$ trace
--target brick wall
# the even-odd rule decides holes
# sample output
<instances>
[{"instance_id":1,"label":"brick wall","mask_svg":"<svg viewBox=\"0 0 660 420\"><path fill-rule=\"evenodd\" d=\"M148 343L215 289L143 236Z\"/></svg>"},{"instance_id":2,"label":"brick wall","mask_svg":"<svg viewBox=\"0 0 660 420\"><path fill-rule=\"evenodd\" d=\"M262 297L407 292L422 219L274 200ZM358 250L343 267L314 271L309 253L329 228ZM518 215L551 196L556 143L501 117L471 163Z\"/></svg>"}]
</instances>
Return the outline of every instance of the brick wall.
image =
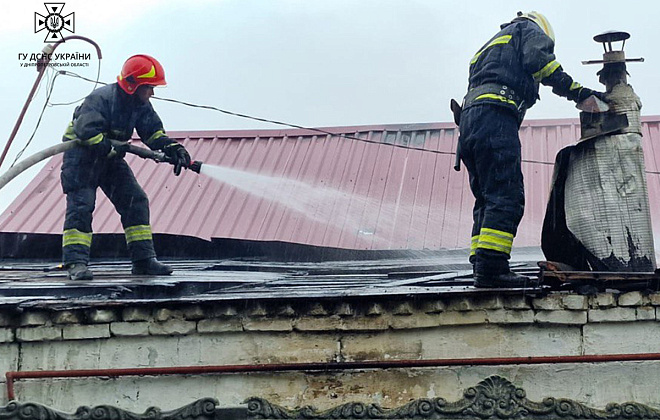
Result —
<instances>
[{"instance_id":1,"label":"brick wall","mask_svg":"<svg viewBox=\"0 0 660 420\"><path fill-rule=\"evenodd\" d=\"M77 309L46 307L18 312L0 308L0 372L46 370L289 363L421 359L557 356L660 352L660 294L627 293L619 294L606 293L588 297L560 292L541 298L510 296L392 299L381 298L368 301L247 301L212 304L153 304L149 306L115 306L110 302L102 306ZM109 404L139 412L154 404L164 409L179 407L204 396L219 398L221 405L240 405L246 397L256 395L290 407L309 404L323 408L349 401L375 402L388 406L402 405L413 398L442 397L457 401L463 390L496 373L527 389L529 399L541 400L548 396L570 398L601 409L608 402L634 401L658 407L657 380L660 376L660 361L546 365L477 366L323 372L290 372L192 376L45 379L21 380L15 383L18 400L34 401L68 412L82 405ZM4 390L0 397L0 406L8 403ZM4 375L0 376L0 386L5 387Z\"/></svg>"}]
</instances>

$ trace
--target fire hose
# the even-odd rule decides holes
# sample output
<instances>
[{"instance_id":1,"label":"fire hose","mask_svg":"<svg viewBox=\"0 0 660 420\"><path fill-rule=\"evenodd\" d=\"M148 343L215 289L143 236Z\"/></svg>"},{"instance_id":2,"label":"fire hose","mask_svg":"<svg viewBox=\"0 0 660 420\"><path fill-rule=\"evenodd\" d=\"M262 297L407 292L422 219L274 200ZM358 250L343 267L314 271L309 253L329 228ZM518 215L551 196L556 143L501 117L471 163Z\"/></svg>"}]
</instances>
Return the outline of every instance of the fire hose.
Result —
<instances>
[{"instance_id":1,"label":"fire hose","mask_svg":"<svg viewBox=\"0 0 660 420\"><path fill-rule=\"evenodd\" d=\"M17 176L37 163L58 154L77 147L81 147L77 141L67 141L50 147L32 155L13 166L4 174L0 178L0 190ZM144 159L151 159L158 163L165 162L173 164L172 160L164 153L160 151L156 151L128 144L127 152L138 156ZM186 168L198 173L201 171L202 162L198 161L193 161ZM110 140L115 145L124 143L117 140Z\"/></svg>"}]
</instances>

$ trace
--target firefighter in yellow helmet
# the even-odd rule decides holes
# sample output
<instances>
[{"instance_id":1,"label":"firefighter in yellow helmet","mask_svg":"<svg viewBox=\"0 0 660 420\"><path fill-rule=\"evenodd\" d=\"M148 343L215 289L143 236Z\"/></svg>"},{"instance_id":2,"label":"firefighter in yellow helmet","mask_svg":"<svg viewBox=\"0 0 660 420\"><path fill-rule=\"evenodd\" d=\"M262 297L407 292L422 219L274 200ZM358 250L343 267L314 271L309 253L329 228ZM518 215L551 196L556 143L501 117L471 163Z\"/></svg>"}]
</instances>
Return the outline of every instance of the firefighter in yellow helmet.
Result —
<instances>
[{"instance_id":1,"label":"firefighter in yellow helmet","mask_svg":"<svg viewBox=\"0 0 660 420\"><path fill-rule=\"evenodd\" d=\"M474 264L475 287L522 287L531 285L529 278L510 271L509 261L513 240L524 211L524 192L521 168L521 148L518 131L527 109L533 106L538 97L540 83L552 87L552 92L578 103L593 94L603 99L603 94L584 87L572 79L555 59L554 51L555 39L553 29L545 16L537 12L519 13L512 21L501 25L501 30L483 45L471 59L469 69L469 85L460 116L460 134L459 141L460 157L469 173L470 185L475 198L470 260Z\"/></svg>"}]
</instances>

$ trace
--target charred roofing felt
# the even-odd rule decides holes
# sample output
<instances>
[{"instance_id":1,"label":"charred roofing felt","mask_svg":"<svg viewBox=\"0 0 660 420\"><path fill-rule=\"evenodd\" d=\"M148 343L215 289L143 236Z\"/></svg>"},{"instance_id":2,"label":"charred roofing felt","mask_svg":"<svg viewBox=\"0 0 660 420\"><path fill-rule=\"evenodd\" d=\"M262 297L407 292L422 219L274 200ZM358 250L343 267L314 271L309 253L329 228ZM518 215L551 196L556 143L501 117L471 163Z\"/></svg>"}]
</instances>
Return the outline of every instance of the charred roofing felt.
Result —
<instances>
[{"instance_id":1,"label":"charred roofing felt","mask_svg":"<svg viewBox=\"0 0 660 420\"><path fill-rule=\"evenodd\" d=\"M367 261L334 261L319 263L294 263L236 260L170 262L174 269L172 276L131 276L129 263L113 262L98 262L90 264L95 276L93 281L67 281L66 272L46 263L9 263L0 268L0 307L73 309L97 306L166 303L184 304L247 301L284 301L304 303L309 300L334 300L395 299L407 296L416 296L492 294L492 290L473 288L472 269L464 257L448 251L434 258L402 259L386 259ZM515 270L534 275L538 274L538 266L521 261L511 264ZM539 293L539 288L522 289L497 289L502 294ZM524 256L536 258L538 250Z\"/></svg>"}]
</instances>

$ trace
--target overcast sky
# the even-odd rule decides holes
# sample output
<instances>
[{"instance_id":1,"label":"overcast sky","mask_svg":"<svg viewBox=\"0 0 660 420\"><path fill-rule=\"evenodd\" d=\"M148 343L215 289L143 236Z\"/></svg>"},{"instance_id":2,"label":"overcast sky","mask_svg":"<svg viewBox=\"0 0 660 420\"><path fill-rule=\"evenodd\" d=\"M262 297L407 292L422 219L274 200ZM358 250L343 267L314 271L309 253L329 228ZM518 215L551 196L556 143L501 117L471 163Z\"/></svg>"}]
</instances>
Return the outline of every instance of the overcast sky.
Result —
<instances>
[{"instance_id":1,"label":"overcast sky","mask_svg":"<svg viewBox=\"0 0 660 420\"><path fill-rule=\"evenodd\" d=\"M92 38L101 46L100 80L113 83L125 59L140 52L156 57L164 66L169 86L157 89L157 95L301 125L319 127L395 123L450 122L449 98L461 99L467 89L468 61L501 24L512 19L517 11L538 10L548 17L556 34L556 56L567 72L585 86L600 89L595 73L600 66L583 66L581 60L602 58L602 47L591 39L595 34L614 29L631 32L632 38L626 42L627 57L644 57L646 62L629 64L630 81L644 103L643 115L660 115L660 86L659 75L660 2L580 1L442 0L163 0L116 0L108 1L66 0L63 15L75 12L75 33ZM3 149L37 74L34 67L22 68L17 54L39 52L44 45L45 32L34 33L34 13L45 14L44 1L27 0L4 2L0 30L0 145ZM267 124L169 103L153 102L167 130L272 128ZM26 156L59 142L76 104L48 108ZM541 87L541 101L527 113L527 119L574 118L579 115L572 103L553 95L548 87ZM46 96L45 78L0 172L4 173L32 133ZM50 102L59 103L79 100L89 93L93 85L75 78L57 77ZM0 191L0 212L8 205L36 173L41 164ZM95 52L87 43L73 40L58 48L57 53ZM95 58L87 68L67 69L95 79L99 63Z\"/></svg>"}]
</instances>

